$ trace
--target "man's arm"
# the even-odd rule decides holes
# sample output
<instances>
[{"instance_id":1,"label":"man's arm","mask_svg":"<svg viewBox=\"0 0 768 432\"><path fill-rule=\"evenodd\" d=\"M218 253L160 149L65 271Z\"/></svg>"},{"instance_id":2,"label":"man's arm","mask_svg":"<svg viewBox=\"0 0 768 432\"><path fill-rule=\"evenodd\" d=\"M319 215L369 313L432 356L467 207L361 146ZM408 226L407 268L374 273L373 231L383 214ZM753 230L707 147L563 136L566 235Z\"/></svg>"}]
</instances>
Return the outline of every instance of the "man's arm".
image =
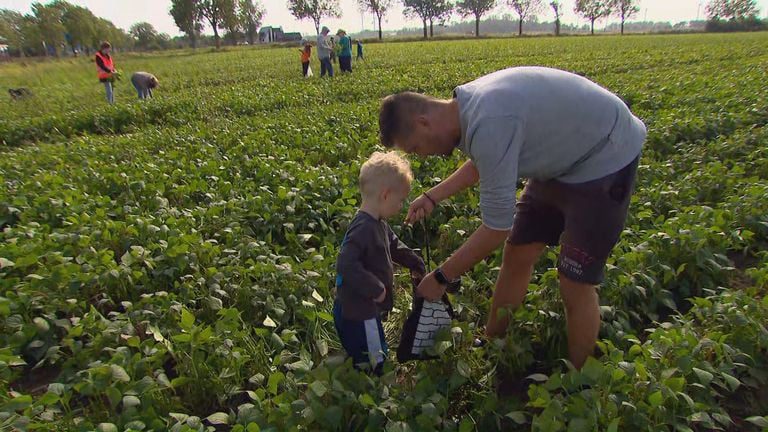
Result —
<instances>
[{"instance_id":1,"label":"man's arm","mask_svg":"<svg viewBox=\"0 0 768 432\"><path fill-rule=\"evenodd\" d=\"M439 184L431 189L425 194L429 197L423 195L413 201L409 207L406 222L412 224L426 217L433 211L436 204L460 192L477 183L479 179L479 174L477 169L472 161L468 160L450 176Z\"/></svg>"}]
</instances>

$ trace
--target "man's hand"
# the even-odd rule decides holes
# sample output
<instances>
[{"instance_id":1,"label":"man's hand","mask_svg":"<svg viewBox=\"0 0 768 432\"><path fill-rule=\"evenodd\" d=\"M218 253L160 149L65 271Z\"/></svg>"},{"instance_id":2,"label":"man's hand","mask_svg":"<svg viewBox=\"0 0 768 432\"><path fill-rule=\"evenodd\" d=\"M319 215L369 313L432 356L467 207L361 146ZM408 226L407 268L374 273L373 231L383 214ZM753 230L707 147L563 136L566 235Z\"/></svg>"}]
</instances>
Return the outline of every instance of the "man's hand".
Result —
<instances>
[{"instance_id":1,"label":"man's hand","mask_svg":"<svg viewBox=\"0 0 768 432\"><path fill-rule=\"evenodd\" d=\"M374 302L377 303L381 303L385 300L386 294L386 289L384 289L380 295L374 299Z\"/></svg>"},{"instance_id":2,"label":"man's hand","mask_svg":"<svg viewBox=\"0 0 768 432\"><path fill-rule=\"evenodd\" d=\"M410 204L408 212L406 219L406 224L412 225L420 220L425 218L431 214L435 207L431 200L424 195L421 195L415 200Z\"/></svg>"},{"instance_id":3,"label":"man's hand","mask_svg":"<svg viewBox=\"0 0 768 432\"><path fill-rule=\"evenodd\" d=\"M417 294L418 294L428 300L433 301L440 299L445 292L446 287L438 282L435 277L434 272L432 272L425 277L421 282L417 288Z\"/></svg>"}]
</instances>

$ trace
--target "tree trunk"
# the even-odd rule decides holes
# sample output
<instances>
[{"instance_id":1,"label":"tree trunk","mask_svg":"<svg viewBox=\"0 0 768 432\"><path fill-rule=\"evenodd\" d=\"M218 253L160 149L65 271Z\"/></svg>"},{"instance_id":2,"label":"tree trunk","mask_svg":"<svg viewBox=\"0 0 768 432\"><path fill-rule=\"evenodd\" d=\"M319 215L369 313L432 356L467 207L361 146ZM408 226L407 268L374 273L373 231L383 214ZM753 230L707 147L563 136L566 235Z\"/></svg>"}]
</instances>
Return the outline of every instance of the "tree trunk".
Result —
<instances>
[{"instance_id":1,"label":"tree trunk","mask_svg":"<svg viewBox=\"0 0 768 432\"><path fill-rule=\"evenodd\" d=\"M218 31L215 26L213 27L215 43L216 49L220 49L221 45L220 38L218 32Z\"/></svg>"},{"instance_id":2,"label":"tree trunk","mask_svg":"<svg viewBox=\"0 0 768 432\"><path fill-rule=\"evenodd\" d=\"M594 35L594 27L595 19L593 19L595 18L591 19L591 35Z\"/></svg>"},{"instance_id":3,"label":"tree trunk","mask_svg":"<svg viewBox=\"0 0 768 432\"><path fill-rule=\"evenodd\" d=\"M523 32L523 17L521 16L519 20L519 29L518 36L522 36Z\"/></svg>"},{"instance_id":4,"label":"tree trunk","mask_svg":"<svg viewBox=\"0 0 768 432\"><path fill-rule=\"evenodd\" d=\"M427 21L426 19L423 19L423 35L424 39L426 39L428 38Z\"/></svg>"},{"instance_id":5,"label":"tree trunk","mask_svg":"<svg viewBox=\"0 0 768 432\"><path fill-rule=\"evenodd\" d=\"M319 18L317 19L313 18L315 29L316 27L316 32L318 36L320 33L320 22Z\"/></svg>"},{"instance_id":6,"label":"tree trunk","mask_svg":"<svg viewBox=\"0 0 768 432\"><path fill-rule=\"evenodd\" d=\"M624 35L624 21L622 18L621 25L621 35Z\"/></svg>"},{"instance_id":7,"label":"tree trunk","mask_svg":"<svg viewBox=\"0 0 768 432\"><path fill-rule=\"evenodd\" d=\"M429 23L429 28L430 38L434 37L433 26L433 20L434 19L430 18Z\"/></svg>"},{"instance_id":8,"label":"tree trunk","mask_svg":"<svg viewBox=\"0 0 768 432\"><path fill-rule=\"evenodd\" d=\"M479 27L480 25L480 16L478 15L476 15L475 30L475 35L476 37L480 37Z\"/></svg>"},{"instance_id":9,"label":"tree trunk","mask_svg":"<svg viewBox=\"0 0 768 432\"><path fill-rule=\"evenodd\" d=\"M560 28L561 24L559 18L558 18L555 23L555 36L559 36L560 34Z\"/></svg>"},{"instance_id":10,"label":"tree trunk","mask_svg":"<svg viewBox=\"0 0 768 432\"><path fill-rule=\"evenodd\" d=\"M383 39L382 28L382 18L381 14L379 14L377 15L378 21L378 37L380 41Z\"/></svg>"},{"instance_id":11,"label":"tree trunk","mask_svg":"<svg viewBox=\"0 0 768 432\"><path fill-rule=\"evenodd\" d=\"M196 49L197 47L197 36L194 31L189 36L191 45L193 49Z\"/></svg>"}]
</instances>

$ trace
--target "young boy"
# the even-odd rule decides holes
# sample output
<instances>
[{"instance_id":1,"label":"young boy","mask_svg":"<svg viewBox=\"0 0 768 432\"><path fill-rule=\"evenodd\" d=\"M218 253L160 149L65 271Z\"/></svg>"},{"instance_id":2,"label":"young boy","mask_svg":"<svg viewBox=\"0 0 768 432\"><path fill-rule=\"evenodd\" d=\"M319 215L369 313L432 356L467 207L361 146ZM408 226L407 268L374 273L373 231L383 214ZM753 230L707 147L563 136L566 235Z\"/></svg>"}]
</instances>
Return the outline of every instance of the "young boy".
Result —
<instances>
[{"instance_id":1,"label":"young boy","mask_svg":"<svg viewBox=\"0 0 768 432\"><path fill-rule=\"evenodd\" d=\"M304 48L299 50L301 53L301 59L303 76L307 78L310 66L311 50L311 45L308 41L304 41Z\"/></svg>"},{"instance_id":2,"label":"young boy","mask_svg":"<svg viewBox=\"0 0 768 432\"><path fill-rule=\"evenodd\" d=\"M376 374L381 374L388 351L382 325L382 315L392 310L394 284L393 263L409 268L413 279L421 279L425 273L425 266L422 258L400 241L384 220L399 214L410 191L410 185L413 178L409 163L395 152L384 153L376 152L361 167L359 180L362 202L359 211L352 221L345 235L337 262L336 297L334 304L334 323L342 345L357 367L369 364Z\"/></svg>"}]
</instances>

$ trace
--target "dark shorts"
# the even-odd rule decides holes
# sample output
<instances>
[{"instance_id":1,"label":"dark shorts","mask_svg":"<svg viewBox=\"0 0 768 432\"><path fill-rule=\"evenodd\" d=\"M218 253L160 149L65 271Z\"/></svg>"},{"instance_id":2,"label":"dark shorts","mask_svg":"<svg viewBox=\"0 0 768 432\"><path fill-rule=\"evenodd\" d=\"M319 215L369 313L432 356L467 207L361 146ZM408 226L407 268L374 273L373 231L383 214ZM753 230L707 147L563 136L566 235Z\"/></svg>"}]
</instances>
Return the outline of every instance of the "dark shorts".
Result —
<instances>
[{"instance_id":1,"label":"dark shorts","mask_svg":"<svg viewBox=\"0 0 768 432\"><path fill-rule=\"evenodd\" d=\"M508 242L513 245L544 243L551 246L562 245L557 267L560 274L574 281L596 285L602 282L606 262L624 227L632 194L634 190L636 174L640 156L616 173L589 182L574 184L564 183L557 180L529 180L516 207L516 214Z\"/></svg>"}]
</instances>

